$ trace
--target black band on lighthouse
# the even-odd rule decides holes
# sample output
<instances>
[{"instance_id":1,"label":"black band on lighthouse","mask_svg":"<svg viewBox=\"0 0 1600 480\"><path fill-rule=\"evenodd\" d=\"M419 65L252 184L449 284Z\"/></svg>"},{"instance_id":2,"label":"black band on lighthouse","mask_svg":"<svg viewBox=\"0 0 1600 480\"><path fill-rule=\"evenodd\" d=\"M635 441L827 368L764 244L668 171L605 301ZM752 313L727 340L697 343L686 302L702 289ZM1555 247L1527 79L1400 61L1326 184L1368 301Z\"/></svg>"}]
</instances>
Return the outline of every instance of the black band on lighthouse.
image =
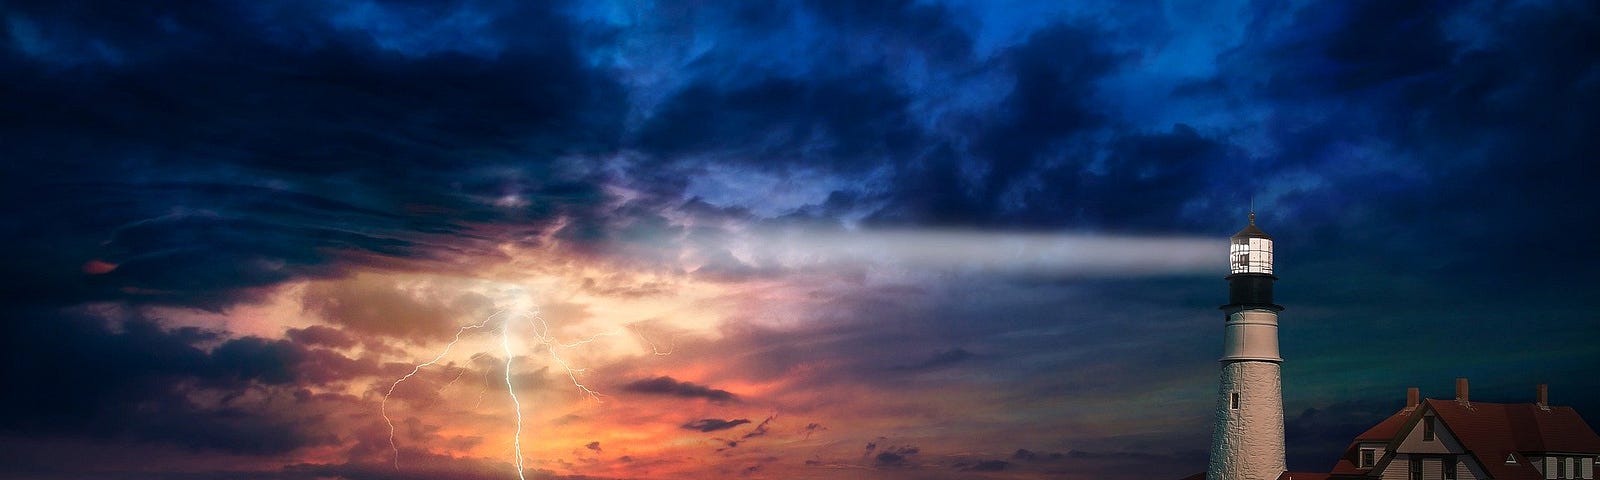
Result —
<instances>
[{"instance_id":1,"label":"black band on lighthouse","mask_svg":"<svg viewBox=\"0 0 1600 480\"><path fill-rule=\"evenodd\" d=\"M1284 308L1274 303L1273 294L1273 285L1277 277L1269 274L1248 273L1230 275L1226 277L1229 282L1229 304L1219 307L1230 311L1256 308L1280 311Z\"/></svg>"}]
</instances>

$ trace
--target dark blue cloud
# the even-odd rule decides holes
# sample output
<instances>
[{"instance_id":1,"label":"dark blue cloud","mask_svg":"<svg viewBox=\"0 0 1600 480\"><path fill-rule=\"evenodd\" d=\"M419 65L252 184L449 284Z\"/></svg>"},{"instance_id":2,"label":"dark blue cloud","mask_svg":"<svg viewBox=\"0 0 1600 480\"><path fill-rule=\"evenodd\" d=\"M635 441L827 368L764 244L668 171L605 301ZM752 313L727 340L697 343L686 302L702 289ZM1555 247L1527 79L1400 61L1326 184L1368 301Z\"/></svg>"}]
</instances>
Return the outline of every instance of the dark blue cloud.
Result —
<instances>
[{"instance_id":1,"label":"dark blue cloud","mask_svg":"<svg viewBox=\"0 0 1600 480\"><path fill-rule=\"evenodd\" d=\"M376 364L358 362L327 350L309 348L290 341L245 337L224 341L219 332L190 328L164 329L153 320L137 316L111 320L95 315L12 309L13 315L0 325L0 347L4 347L0 376L26 387L0 398L0 437L125 439L174 445L202 451L257 455L282 454L302 447L335 443L339 439L324 426L268 407L272 401L236 399L252 389L333 382L376 372ZM221 396L219 403L200 400L208 396ZM216 345L209 351L200 348L208 344Z\"/></svg>"}]
</instances>

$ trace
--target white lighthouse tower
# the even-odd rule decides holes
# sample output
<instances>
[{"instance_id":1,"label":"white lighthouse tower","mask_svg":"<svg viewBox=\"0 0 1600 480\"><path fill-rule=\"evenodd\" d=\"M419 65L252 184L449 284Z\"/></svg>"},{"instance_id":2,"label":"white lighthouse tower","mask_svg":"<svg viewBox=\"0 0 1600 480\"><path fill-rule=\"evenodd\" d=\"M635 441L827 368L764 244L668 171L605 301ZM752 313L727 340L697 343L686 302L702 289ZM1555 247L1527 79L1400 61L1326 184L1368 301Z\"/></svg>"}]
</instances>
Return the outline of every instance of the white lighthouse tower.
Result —
<instances>
[{"instance_id":1,"label":"white lighthouse tower","mask_svg":"<svg viewBox=\"0 0 1600 480\"><path fill-rule=\"evenodd\" d=\"M1255 214L1250 212L1248 225L1230 238L1230 302L1220 307L1226 314L1224 344L1213 437L1207 474L1207 480L1275 480L1285 471L1284 420L1281 389L1281 361L1278 344L1278 313L1284 308L1273 303L1272 286L1277 277L1273 273L1273 239L1255 225Z\"/></svg>"}]
</instances>

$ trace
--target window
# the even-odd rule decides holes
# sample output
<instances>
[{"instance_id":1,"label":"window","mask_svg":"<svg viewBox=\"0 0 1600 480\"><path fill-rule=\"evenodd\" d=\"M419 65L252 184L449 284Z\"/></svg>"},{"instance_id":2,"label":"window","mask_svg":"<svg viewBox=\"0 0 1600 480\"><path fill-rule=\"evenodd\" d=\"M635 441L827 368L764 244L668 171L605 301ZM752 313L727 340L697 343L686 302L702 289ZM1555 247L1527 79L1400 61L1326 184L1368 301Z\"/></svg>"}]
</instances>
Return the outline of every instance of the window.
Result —
<instances>
[{"instance_id":1,"label":"window","mask_svg":"<svg viewBox=\"0 0 1600 480\"><path fill-rule=\"evenodd\" d=\"M1561 479L1565 479L1569 478L1569 458L1565 457L1558 457L1557 461L1556 478Z\"/></svg>"},{"instance_id":2,"label":"window","mask_svg":"<svg viewBox=\"0 0 1600 480\"><path fill-rule=\"evenodd\" d=\"M1375 465L1376 455L1376 449L1361 449L1360 454L1360 468L1369 468Z\"/></svg>"},{"instance_id":3,"label":"window","mask_svg":"<svg viewBox=\"0 0 1600 480\"><path fill-rule=\"evenodd\" d=\"M1414 457L1410 459L1409 466L1409 480L1422 480L1422 462L1420 458Z\"/></svg>"},{"instance_id":4,"label":"window","mask_svg":"<svg viewBox=\"0 0 1600 480\"><path fill-rule=\"evenodd\" d=\"M1457 480L1457 459L1453 456L1446 456L1444 460L1442 475L1443 480Z\"/></svg>"},{"instance_id":5,"label":"window","mask_svg":"<svg viewBox=\"0 0 1600 480\"><path fill-rule=\"evenodd\" d=\"M1423 419L1424 424L1423 433L1423 441L1433 441L1435 437L1435 430L1434 417L1429 416Z\"/></svg>"},{"instance_id":6,"label":"window","mask_svg":"<svg viewBox=\"0 0 1600 480\"><path fill-rule=\"evenodd\" d=\"M1240 396L1238 392L1233 392L1231 395L1231 409L1240 409Z\"/></svg>"},{"instance_id":7,"label":"window","mask_svg":"<svg viewBox=\"0 0 1600 480\"><path fill-rule=\"evenodd\" d=\"M1517 460L1515 459L1514 454L1508 454L1505 459L1505 464L1509 465L1513 465L1517 464Z\"/></svg>"}]
</instances>

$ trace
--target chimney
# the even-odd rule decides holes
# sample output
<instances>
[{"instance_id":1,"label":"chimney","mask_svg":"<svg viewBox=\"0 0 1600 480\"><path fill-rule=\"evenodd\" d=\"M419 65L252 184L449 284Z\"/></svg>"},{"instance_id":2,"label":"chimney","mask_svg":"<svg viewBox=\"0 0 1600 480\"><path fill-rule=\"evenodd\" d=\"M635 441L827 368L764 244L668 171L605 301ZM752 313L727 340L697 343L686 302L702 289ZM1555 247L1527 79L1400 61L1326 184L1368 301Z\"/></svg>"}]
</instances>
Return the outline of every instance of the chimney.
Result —
<instances>
[{"instance_id":1,"label":"chimney","mask_svg":"<svg viewBox=\"0 0 1600 480\"><path fill-rule=\"evenodd\" d=\"M1537 406L1548 409L1549 405L1548 396L1548 385L1542 383L1537 385L1536 390Z\"/></svg>"},{"instance_id":2,"label":"chimney","mask_svg":"<svg viewBox=\"0 0 1600 480\"><path fill-rule=\"evenodd\" d=\"M1464 377L1457 377L1455 385L1455 394L1457 402L1470 403L1469 396L1468 379Z\"/></svg>"},{"instance_id":3,"label":"chimney","mask_svg":"<svg viewBox=\"0 0 1600 480\"><path fill-rule=\"evenodd\" d=\"M1417 407L1420 401L1420 395L1418 387L1408 387L1406 393L1407 397L1406 402L1406 408L1411 409Z\"/></svg>"}]
</instances>

